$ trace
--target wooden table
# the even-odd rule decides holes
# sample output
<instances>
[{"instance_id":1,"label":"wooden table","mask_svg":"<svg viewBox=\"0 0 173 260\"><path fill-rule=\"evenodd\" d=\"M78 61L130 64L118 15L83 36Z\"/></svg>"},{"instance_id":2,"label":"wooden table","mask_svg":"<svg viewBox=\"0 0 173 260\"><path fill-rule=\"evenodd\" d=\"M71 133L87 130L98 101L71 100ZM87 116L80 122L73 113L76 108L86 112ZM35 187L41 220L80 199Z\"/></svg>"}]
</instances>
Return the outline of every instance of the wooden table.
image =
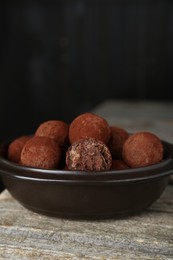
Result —
<instances>
[{"instance_id":1,"label":"wooden table","mask_svg":"<svg viewBox=\"0 0 173 260\"><path fill-rule=\"evenodd\" d=\"M173 185L168 185L161 197L149 208L137 215L128 217L96 221L75 220L69 220L47 217L31 212L24 208L16 201L11 196L6 190L0 196L0 259L63 259L137 259L163 259L168 260L173 259ZM155 103L108 101L95 108L94 112L106 118L110 124L118 125L124 127L131 132L142 130L146 130L153 131L162 138L173 143L173 104Z\"/></svg>"}]
</instances>

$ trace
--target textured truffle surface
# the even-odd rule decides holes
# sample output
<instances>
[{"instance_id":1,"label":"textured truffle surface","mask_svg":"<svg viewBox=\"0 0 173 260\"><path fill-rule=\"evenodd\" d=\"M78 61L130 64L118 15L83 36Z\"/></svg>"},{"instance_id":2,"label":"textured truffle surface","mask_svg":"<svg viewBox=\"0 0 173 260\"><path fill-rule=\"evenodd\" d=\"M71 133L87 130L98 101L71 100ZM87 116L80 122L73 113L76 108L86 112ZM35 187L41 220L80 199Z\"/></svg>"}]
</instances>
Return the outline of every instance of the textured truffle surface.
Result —
<instances>
[{"instance_id":1,"label":"textured truffle surface","mask_svg":"<svg viewBox=\"0 0 173 260\"><path fill-rule=\"evenodd\" d=\"M125 142L129 136L128 132L124 129L119 127L113 126L110 127L111 132L110 139L107 145L111 153L113 158L116 159L120 159L122 158L122 154L123 146Z\"/></svg>"},{"instance_id":2,"label":"textured truffle surface","mask_svg":"<svg viewBox=\"0 0 173 260\"><path fill-rule=\"evenodd\" d=\"M109 141L110 135L110 128L106 120L92 113L84 113L86 114L82 114L75 118L71 123L69 129L69 139L71 144L81 139L90 138L94 138L99 140L105 143L105 144Z\"/></svg>"},{"instance_id":3,"label":"textured truffle surface","mask_svg":"<svg viewBox=\"0 0 173 260\"><path fill-rule=\"evenodd\" d=\"M68 124L63 121L55 120L51 120L49 121L43 122L37 129L35 133L36 136L41 136L48 137L54 140L55 141L62 147L66 145L68 140L68 132L69 128Z\"/></svg>"},{"instance_id":4,"label":"textured truffle surface","mask_svg":"<svg viewBox=\"0 0 173 260\"><path fill-rule=\"evenodd\" d=\"M22 137L17 138L9 144L8 151L8 159L13 162L18 163L20 162L20 158L22 149L25 144L31 137L29 136L20 136Z\"/></svg>"},{"instance_id":5,"label":"textured truffle surface","mask_svg":"<svg viewBox=\"0 0 173 260\"><path fill-rule=\"evenodd\" d=\"M123 159L128 166L131 167L139 167L151 165L160 162L163 158L163 145L161 141L156 135L149 132L137 132L129 137L124 144L123 149Z\"/></svg>"},{"instance_id":6,"label":"textured truffle surface","mask_svg":"<svg viewBox=\"0 0 173 260\"><path fill-rule=\"evenodd\" d=\"M26 166L42 168L47 169L56 169L58 166L60 162L61 156L61 151L59 147L55 141L54 140L47 137L34 136L29 140L27 141L22 150L21 155L21 164Z\"/></svg>"},{"instance_id":7,"label":"textured truffle surface","mask_svg":"<svg viewBox=\"0 0 173 260\"><path fill-rule=\"evenodd\" d=\"M102 142L93 138L88 138L90 139L84 139L77 141L70 146L66 154L66 164L68 169L73 170L97 171L108 170L110 169L112 163L112 159L111 154L107 146Z\"/></svg>"}]
</instances>

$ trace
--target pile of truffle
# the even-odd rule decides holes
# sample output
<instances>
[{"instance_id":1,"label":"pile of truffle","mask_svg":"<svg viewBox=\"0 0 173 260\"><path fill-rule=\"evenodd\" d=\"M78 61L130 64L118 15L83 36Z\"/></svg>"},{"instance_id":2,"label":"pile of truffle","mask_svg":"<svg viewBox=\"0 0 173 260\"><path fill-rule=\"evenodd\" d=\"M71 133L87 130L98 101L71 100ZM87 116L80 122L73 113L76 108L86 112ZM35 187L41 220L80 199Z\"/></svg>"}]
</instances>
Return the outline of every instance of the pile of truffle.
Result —
<instances>
[{"instance_id":1,"label":"pile of truffle","mask_svg":"<svg viewBox=\"0 0 173 260\"><path fill-rule=\"evenodd\" d=\"M21 136L10 143L8 149L8 159L13 162L26 166L47 169L58 169L88 171L102 171L114 169L117 170L146 166L160 162L163 158L163 145L160 139L153 133L141 131L130 135L128 133L125 129L115 126L110 126L105 119L92 113L84 113L75 118L69 126L65 121L54 120L46 121L38 126L33 136Z\"/></svg>"}]
</instances>

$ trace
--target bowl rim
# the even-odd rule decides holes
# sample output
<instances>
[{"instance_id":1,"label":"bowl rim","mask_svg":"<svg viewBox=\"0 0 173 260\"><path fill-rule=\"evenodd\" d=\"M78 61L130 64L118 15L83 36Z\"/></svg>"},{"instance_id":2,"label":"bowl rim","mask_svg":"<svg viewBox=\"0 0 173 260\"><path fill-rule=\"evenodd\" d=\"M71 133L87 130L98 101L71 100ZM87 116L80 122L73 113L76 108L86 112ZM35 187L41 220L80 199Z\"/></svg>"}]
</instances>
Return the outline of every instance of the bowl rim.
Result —
<instances>
[{"instance_id":1,"label":"bowl rim","mask_svg":"<svg viewBox=\"0 0 173 260\"><path fill-rule=\"evenodd\" d=\"M3 154L4 148L10 142L1 144L0 151L0 176L7 176L11 178L16 178L24 180L41 181L49 181L56 182L54 181L63 182L90 182L118 182L116 183L122 182L141 181L154 179L169 175L173 173L173 146L171 143L162 140L164 147L164 151L168 154L161 162L151 165L143 167L133 168L120 170L96 171L90 172L92 171L82 171L60 170L50 170L38 168L29 167L25 166L12 162L5 158Z\"/></svg>"}]
</instances>

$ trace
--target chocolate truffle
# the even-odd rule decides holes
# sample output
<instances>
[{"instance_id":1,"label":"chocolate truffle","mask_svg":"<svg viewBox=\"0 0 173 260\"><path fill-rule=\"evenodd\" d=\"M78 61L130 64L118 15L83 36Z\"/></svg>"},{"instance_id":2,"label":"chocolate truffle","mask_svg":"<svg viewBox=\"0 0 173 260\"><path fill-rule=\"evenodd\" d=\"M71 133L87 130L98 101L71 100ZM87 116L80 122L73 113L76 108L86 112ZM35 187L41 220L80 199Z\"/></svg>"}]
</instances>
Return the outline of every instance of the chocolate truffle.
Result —
<instances>
[{"instance_id":1,"label":"chocolate truffle","mask_svg":"<svg viewBox=\"0 0 173 260\"><path fill-rule=\"evenodd\" d=\"M71 144L81 139L92 138L98 139L106 144L109 140L110 136L110 128L106 120L92 113L84 113L75 118L70 125L69 130L69 139Z\"/></svg>"},{"instance_id":2,"label":"chocolate truffle","mask_svg":"<svg viewBox=\"0 0 173 260\"><path fill-rule=\"evenodd\" d=\"M124 143L127 139L129 136L128 132L124 129L119 127L113 126L110 127L111 132L110 139L107 145L111 153L113 158L116 159L121 159L122 157L122 151Z\"/></svg>"},{"instance_id":3,"label":"chocolate truffle","mask_svg":"<svg viewBox=\"0 0 173 260\"><path fill-rule=\"evenodd\" d=\"M124 144L123 149L123 159L128 166L131 167L141 167L151 165L160 162L163 158L163 145L161 141L155 134L148 132L137 132L129 137Z\"/></svg>"},{"instance_id":4,"label":"chocolate truffle","mask_svg":"<svg viewBox=\"0 0 173 260\"><path fill-rule=\"evenodd\" d=\"M68 124L63 121L55 120L51 120L49 121L43 122L37 129L35 133L36 136L41 136L48 137L52 139L57 142L60 147L62 147L66 146L68 139L68 132L69 128Z\"/></svg>"},{"instance_id":5,"label":"chocolate truffle","mask_svg":"<svg viewBox=\"0 0 173 260\"><path fill-rule=\"evenodd\" d=\"M31 137L29 136L22 136L17 138L9 144L8 151L8 159L13 162L18 163L20 162L20 158L22 149L25 144Z\"/></svg>"},{"instance_id":6,"label":"chocolate truffle","mask_svg":"<svg viewBox=\"0 0 173 260\"><path fill-rule=\"evenodd\" d=\"M55 141L54 140L47 137L33 136L35 137L33 137L27 141L22 150L21 155L21 164L26 166L47 169L56 169L58 166L60 162L61 156L61 151L59 147Z\"/></svg>"},{"instance_id":7,"label":"chocolate truffle","mask_svg":"<svg viewBox=\"0 0 173 260\"><path fill-rule=\"evenodd\" d=\"M119 170L128 169L129 168L125 162L123 160L119 159L115 159L113 160L112 161L111 170Z\"/></svg>"},{"instance_id":8,"label":"chocolate truffle","mask_svg":"<svg viewBox=\"0 0 173 260\"><path fill-rule=\"evenodd\" d=\"M66 164L68 169L71 170L92 171L100 171L109 170L111 166L112 162L112 159L111 154L107 146L102 142L93 138L88 138L90 139L82 139L75 142L68 148L66 155Z\"/></svg>"}]
</instances>

